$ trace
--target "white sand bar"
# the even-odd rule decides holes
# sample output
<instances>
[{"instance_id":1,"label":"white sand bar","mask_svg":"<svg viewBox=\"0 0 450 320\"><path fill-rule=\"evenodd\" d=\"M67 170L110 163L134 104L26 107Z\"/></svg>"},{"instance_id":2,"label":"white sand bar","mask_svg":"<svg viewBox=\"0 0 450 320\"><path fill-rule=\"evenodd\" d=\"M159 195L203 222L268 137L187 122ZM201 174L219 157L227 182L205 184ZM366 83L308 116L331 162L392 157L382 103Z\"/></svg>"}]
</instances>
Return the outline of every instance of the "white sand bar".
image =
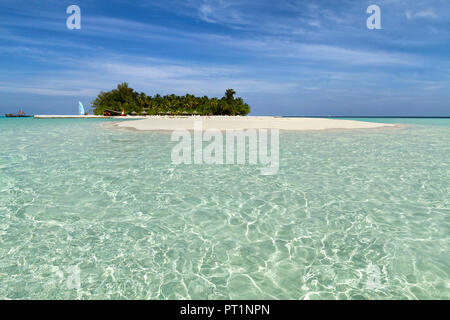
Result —
<instances>
[{"instance_id":1,"label":"white sand bar","mask_svg":"<svg viewBox=\"0 0 450 320\"><path fill-rule=\"evenodd\" d=\"M116 124L117 127L122 128L134 129L140 131L190 130L194 130L194 124L196 121L201 122L203 130L224 130L231 129L235 130L242 129L274 129L298 131L318 130L339 129L368 129L386 127L394 127L397 125L391 124L387 124L349 120L345 120L322 118L293 118L240 116L216 116L202 117L198 116L190 117L170 117L154 116L141 120L120 122Z\"/></svg>"},{"instance_id":2,"label":"white sand bar","mask_svg":"<svg viewBox=\"0 0 450 320\"><path fill-rule=\"evenodd\" d=\"M34 118L37 119L144 119L147 117L143 116L125 116L127 117L119 116L110 116L90 115L35 115Z\"/></svg>"}]
</instances>

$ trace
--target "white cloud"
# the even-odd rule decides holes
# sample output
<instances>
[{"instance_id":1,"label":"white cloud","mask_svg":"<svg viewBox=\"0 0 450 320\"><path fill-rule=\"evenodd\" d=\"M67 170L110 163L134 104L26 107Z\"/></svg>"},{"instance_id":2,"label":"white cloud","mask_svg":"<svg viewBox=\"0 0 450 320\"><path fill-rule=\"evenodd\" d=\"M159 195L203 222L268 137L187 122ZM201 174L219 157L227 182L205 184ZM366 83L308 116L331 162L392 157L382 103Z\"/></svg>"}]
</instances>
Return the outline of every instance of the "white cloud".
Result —
<instances>
[{"instance_id":1,"label":"white cloud","mask_svg":"<svg viewBox=\"0 0 450 320\"><path fill-rule=\"evenodd\" d=\"M216 21L210 17L213 12L213 9L208 4L204 4L200 6L199 11L200 18L205 21L208 22L212 23Z\"/></svg>"},{"instance_id":2,"label":"white cloud","mask_svg":"<svg viewBox=\"0 0 450 320\"><path fill-rule=\"evenodd\" d=\"M100 92L93 89L88 88L82 89L72 89L72 90L60 88L56 88L52 89L37 86L12 86L4 85L0 84L0 91L5 92L12 93L10 92L17 93L25 93L41 95L46 96L61 96L78 97L82 97L93 96Z\"/></svg>"},{"instance_id":3,"label":"white cloud","mask_svg":"<svg viewBox=\"0 0 450 320\"><path fill-rule=\"evenodd\" d=\"M251 50L270 57L276 57L293 59L299 62L309 62L320 61L333 63L337 62L344 66L364 65L369 66L420 66L423 62L421 57L415 55L377 50L372 50L357 48L348 48L331 45L285 41L281 41L273 38L269 38L265 41L259 40L246 40L234 42L234 45Z\"/></svg>"},{"instance_id":4,"label":"white cloud","mask_svg":"<svg viewBox=\"0 0 450 320\"><path fill-rule=\"evenodd\" d=\"M49 71L38 73L28 76L25 81L21 76L15 79L9 74L0 75L0 92L16 92L50 96L94 97L101 91L113 89L120 82L127 82L138 91L143 91L149 94L159 93L164 94L174 93L179 94L191 93L201 95L222 96L226 88L235 88L239 94L263 92L270 93L285 93L290 91L298 84L287 81L274 81L258 79L248 75L249 70L233 66L221 65L210 66L206 64L191 64L178 61L162 60L133 57L100 58L93 60L80 61L69 65L64 71Z\"/></svg>"},{"instance_id":5,"label":"white cloud","mask_svg":"<svg viewBox=\"0 0 450 320\"><path fill-rule=\"evenodd\" d=\"M405 14L408 20L411 20L416 18L420 18L437 19L438 17L438 15L431 9L426 9L428 10L417 11L419 12L406 11Z\"/></svg>"}]
</instances>

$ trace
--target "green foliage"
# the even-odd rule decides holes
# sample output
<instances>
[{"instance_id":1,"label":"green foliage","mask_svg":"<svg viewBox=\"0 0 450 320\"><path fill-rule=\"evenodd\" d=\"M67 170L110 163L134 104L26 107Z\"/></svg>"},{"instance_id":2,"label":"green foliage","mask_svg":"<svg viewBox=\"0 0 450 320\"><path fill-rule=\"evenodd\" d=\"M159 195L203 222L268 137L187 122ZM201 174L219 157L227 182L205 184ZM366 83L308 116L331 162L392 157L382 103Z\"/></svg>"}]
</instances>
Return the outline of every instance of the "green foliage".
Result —
<instances>
[{"instance_id":1,"label":"green foliage","mask_svg":"<svg viewBox=\"0 0 450 320\"><path fill-rule=\"evenodd\" d=\"M233 89L226 90L224 97L220 99L216 98L211 99L206 96L202 97L198 97L188 94L184 96L169 95L163 96L157 94L153 96L148 96L144 93L136 93L126 82L118 85L116 89L108 92L101 92L93 102L93 110L95 115L102 115L105 110L112 110L122 112L122 110L127 114L135 113L139 114L156 115L164 115L168 114L175 115L192 115L196 114L201 115L246 115L250 113L250 106L244 102L242 98L233 98L236 93Z\"/></svg>"}]
</instances>

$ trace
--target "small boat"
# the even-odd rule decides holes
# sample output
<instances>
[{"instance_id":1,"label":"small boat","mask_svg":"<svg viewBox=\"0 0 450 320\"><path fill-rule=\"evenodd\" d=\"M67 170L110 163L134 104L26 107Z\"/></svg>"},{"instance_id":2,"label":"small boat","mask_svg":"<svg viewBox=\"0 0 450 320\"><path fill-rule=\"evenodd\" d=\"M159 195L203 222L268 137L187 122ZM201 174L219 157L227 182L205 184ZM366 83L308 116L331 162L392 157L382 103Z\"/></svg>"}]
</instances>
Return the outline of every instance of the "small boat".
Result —
<instances>
[{"instance_id":1,"label":"small boat","mask_svg":"<svg viewBox=\"0 0 450 320\"><path fill-rule=\"evenodd\" d=\"M15 117L20 118L29 117L33 117L33 115L27 115L21 110L19 110L17 114L5 114L5 117Z\"/></svg>"},{"instance_id":2,"label":"small boat","mask_svg":"<svg viewBox=\"0 0 450 320\"><path fill-rule=\"evenodd\" d=\"M103 115L104 116L121 116L121 112L112 110L104 110Z\"/></svg>"},{"instance_id":3,"label":"small boat","mask_svg":"<svg viewBox=\"0 0 450 320\"><path fill-rule=\"evenodd\" d=\"M85 110L83 105L81 101L79 101L79 115L81 116L85 116L89 114L85 111Z\"/></svg>"}]
</instances>

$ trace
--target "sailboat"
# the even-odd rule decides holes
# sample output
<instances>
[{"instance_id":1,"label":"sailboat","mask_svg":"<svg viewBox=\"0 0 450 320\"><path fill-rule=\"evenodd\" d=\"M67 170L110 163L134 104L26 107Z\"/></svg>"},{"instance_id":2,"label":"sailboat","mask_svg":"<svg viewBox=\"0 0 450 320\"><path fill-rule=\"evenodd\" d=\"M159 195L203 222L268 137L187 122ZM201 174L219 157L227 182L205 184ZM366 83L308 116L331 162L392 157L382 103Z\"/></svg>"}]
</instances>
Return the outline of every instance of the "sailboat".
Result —
<instances>
[{"instance_id":1,"label":"sailboat","mask_svg":"<svg viewBox=\"0 0 450 320\"><path fill-rule=\"evenodd\" d=\"M85 111L84 107L81 101L79 101L79 115L82 115L83 116L87 114Z\"/></svg>"}]
</instances>

